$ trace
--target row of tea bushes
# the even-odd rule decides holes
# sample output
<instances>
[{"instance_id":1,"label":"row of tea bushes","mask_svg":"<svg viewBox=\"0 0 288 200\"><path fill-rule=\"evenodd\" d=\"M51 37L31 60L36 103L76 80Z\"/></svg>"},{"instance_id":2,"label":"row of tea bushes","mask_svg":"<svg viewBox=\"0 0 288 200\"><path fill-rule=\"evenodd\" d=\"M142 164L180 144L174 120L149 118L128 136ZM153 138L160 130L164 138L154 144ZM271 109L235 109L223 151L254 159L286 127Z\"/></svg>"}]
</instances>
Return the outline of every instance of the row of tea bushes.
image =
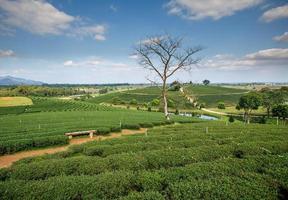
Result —
<instances>
[{"instance_id":1,"label":"row of tea bushes","mask_svg":"<svg viewBox=\"0 0 288 200\"><path fill-rule=\"evenodd\" d=\"M4 182L0 182L0 195L1 199L49 199L56 197L60 199L114 199L118 198L125 199L174 199L203 199L237 199L245 197L245 199L275 199L275 197L282 195L282 191L278 189L285 186L284 176L282 179L276 180L273 174L269 174L271 170L276 171L286 166L288 159L284 156L282 157L271 155L269 156L250 156L245 159L229 158L225 158L211 162L203 162L195 163L181 167L175 167L167 169L163 168L158 170L150 171L142 170L138 172L126 170L116 171L103 173L95 176L85 176L80 174L73 176L60 176L38 181L8 180Z\"/></svg>"},{"instance_id":2,"label":"row of tea bushes","mask_svg":"<svg viewBox=\"0 0 288 200\"><path fill-rule=\"evenodd\" d=\"M49 136L45 137L38 137L29 139L25 139L6 141L1 141L0 144L0 155L9 154L14 153L19 151L28 150L34 148L44 147L51 146L68 144L68 137L64 136Z\"/></svg>"}]
</instances>

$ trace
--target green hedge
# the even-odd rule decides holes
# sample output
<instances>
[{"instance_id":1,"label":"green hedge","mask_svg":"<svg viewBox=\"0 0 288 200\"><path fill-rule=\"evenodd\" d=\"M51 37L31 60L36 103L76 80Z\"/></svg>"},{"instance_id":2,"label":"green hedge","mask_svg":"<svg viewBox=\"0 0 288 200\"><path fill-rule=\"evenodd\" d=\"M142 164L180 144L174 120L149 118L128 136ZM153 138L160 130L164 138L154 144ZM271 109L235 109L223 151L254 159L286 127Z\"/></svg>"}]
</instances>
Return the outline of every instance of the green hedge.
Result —
<instances>
[{"instance_id":1,"label":"green hedge","mask_svg":"<svg viewBox=\"0 0 288 200\"><path fill-rule=\"evenodd\" d=\"M141 128L139 124L122 124L121 127L123 129L128 129L139 130Z\"/></svg>"},{"instance_id":2,"label":"green hedge","mask_svg":"<svg viewBox=\"0 0 288 200\"><path fill-rule=\"evenodd\" d=\"M7 180L7 176L5 182L0 182L0 195L1 199L49 199L57 197L57 199L119 199L178 199L239 199L243 198L248 199L275 199L281 194L280 187L286 187L281 180L275 181L274 174L275 169L282 169L287 165L288 157L281 157L274 155L266 156L251 156L246 159L225 158L211 162L203 162L195 163L181 167L175 167L167 169L163 168L152 171L141 171L137 172L128 170L122 171L105 172L95 176L82 176L80 172L74 176L63 176L55 177L44 180L35 181ZM70 167L69 170L74 170L82 166L79 163L78 166ZM261 167L261 173L258 172Z\"/></svg>"},{"instance_id":3,"label":"green hedge","mask_svg":"<svg viewBox=\"0 0 288 200\"><path fill-rule=\"evenodd\" d=\"M8 141L1 141L0 144L0 155L15 153L16 152L30 149L36 147L43 147L57 145L67 144L68 142L68 137L64 136L51 136L47 137L40 137L29 139L14 140Z\"/></svg>"}]
</instances>

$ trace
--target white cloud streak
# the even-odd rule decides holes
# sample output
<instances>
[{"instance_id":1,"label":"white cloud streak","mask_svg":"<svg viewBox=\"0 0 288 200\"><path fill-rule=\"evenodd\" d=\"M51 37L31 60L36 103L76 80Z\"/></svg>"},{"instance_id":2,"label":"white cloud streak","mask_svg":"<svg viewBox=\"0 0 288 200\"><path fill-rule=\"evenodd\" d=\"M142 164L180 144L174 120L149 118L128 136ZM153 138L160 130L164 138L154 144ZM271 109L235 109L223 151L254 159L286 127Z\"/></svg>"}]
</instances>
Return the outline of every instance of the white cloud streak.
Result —
<instances>
[{"instance_id":1,"label":"white cloud streak","mask_svg":"<svg viewBox=\"0 0 288 200\"><path fill-rule=\"evenodd\" d=\"M244 57L240 58L235 57L231 55L217 55L215 56L210 59L204 60L200 65L200 67L207 68L223 70L249 70L253 68L273 67L283 67L288 66L288 49L275 48L273 49L260 50L260 51L245 55Z\"/></svg>"},{"instance_id":2,"label":"white cloud streak","mask_svg":"<svg viewBox=\"0 0 288 200\"><path fill-rule=\"evenodd\" d=\"M226 16L230 16L234 14L239 11L258 5L264 1L262 0L228 0L230 1L224 0L200 0L202 1L196 0L171 0L166 6L168 9L168 13L174 15L180 16L186 19L193 20L200 20L206 18L211 18L215 20L221 19Z\"/></svg>"},{"instance_id":3,"label":"white cloud streak","mask_svg":"<svg viewBox=\"0 0 288 200\"><path fill-rule=\"evenodd\" d=\"M288 32L287 32L283 33L283 34L279 36L276 36L272 39L279 42L288 42Z\"/></svg>"},{"instance_id":4,"label":"white cloud streak","mask_svg":"<svg viewBox=\"0 0 288 200\"><path fill-rule=\"evenodd\" d=\"M272 22L272 21L284 18L288 18L288 3L287 5L281 6L274 8L271 9L266 11L267 12L264 12L260 19L263 21L269 23L267 22Z\"/></svg>"},{"instance_id":5,"label":"white cloud streak","mask_svg":"<svg viewBox=\"0 0 288 200\"><path fill-rule=\"evenodd\" d=\"M105 40L106 26L98 24L87 24L79 17L75 17L57 9L51 4L43 0L0 0L0 12L2 9L3 13L0 17L0 26L1 30L11 30L11 28L16 28L24 30L34 34L43 35L63 35L85 37L90 37L96 40Z\"/></svg>"},{"instance_id":6,"label":"white cloud streak","mask_svg":"<svg viewBox=\"0 0 288 200\"><path fill-rule=\"evenodd\" d=\"M15 56L15 55L14 51L10 50L0 50L0 58L3 57L10 57Z\"/></svg>"}]
</instances>

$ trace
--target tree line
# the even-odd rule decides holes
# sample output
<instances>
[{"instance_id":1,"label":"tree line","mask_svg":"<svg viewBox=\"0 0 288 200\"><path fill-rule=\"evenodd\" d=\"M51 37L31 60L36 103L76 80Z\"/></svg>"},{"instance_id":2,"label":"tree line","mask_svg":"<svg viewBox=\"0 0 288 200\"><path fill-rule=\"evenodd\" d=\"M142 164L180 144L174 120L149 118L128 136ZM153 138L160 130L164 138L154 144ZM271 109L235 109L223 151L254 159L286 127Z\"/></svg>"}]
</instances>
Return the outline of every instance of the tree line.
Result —
<instances>
[{"instance_id":1,"label":"tree line","mask_svg":"<svg viewBox=\"0 0 288 200\"><path fill-rule=\"evenodd\" d=\"M85 94L87 93L83 90L78 89L80 88L70 87L57 87L39 86L15 86L11 87L6 87L0 88L0 96L40 96L44 97L55 96L77 95Z\"/></svg>"},{"instance_id":2,"label":"tree line","mask_svg":"<svg viewBox=\"0 0 288 200\"><path fill-rule=\"evenodd\" d=\"M263 106L266 110L266 117L271 118L271 112L273 116L284 119L288 118L288 106L287 102L288 94L288 87L282 87L279 89L275 89L273 90L269 88L264 88L262 89L258 92L251 92L246 94L241 97L240 98L238 103L236 107L236 109L240 110L244 110L244 119L245 123L250 123L250 117L253 110L257 110L260 106Z\"/></svg>"}]
</instances>

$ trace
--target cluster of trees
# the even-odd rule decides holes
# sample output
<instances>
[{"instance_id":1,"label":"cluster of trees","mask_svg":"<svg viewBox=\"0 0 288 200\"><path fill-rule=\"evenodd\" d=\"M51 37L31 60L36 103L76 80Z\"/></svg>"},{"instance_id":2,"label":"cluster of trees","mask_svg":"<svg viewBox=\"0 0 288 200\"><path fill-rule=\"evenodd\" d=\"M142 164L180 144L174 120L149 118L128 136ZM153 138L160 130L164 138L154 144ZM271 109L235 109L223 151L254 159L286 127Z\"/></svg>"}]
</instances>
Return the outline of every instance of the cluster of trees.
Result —
<instances>
[{"instance_id":1,"label":"cluster of trees","mask_svg":"<svg viewBox=\"0 0 288 200\"><path fill-rule=\"evenodd\" d=\"M271 115L272 111L272 115L280 118L284 119L288 118L288 106L286 102L288 95L288 87L281 87L280 89L274 90L267 88L262 89L260 92L251 92L241 97L236 107L237 110L243 109L244 111L244 121L249 124L250 122L250 116L253 110L257 110L260 106L262 106L267 109L266 110L268 119Z\"/></svg>"},{"instance_id":2,"label":"cluster of trees","mask_svg":"<svg viewBox=\"0 0 288 200\"><path fill-rule=\"evenodd\" d=\"M57 87L39 86L15 86L11 87L6 87L0 88L0 96L40 96L44 97L55 96L77 95L85 94L86 92L83 90L78 89L80 88L68 87Z\"/></svg>"}]
</instances>

